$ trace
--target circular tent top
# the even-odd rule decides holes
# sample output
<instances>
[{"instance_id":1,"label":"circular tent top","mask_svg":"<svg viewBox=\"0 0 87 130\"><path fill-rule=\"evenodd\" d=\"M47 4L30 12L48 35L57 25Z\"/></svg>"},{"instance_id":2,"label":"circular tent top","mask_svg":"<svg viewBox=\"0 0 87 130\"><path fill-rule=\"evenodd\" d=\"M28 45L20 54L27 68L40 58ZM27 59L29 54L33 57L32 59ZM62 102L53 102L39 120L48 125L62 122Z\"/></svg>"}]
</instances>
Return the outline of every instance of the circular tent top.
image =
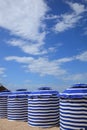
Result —
<instances>
[{"instance_id":1,"label":"circular tent top","mask_svg":"<svg viewBox=\"0 0 87 130\"><path fill-rule=\"evenodd\" d=\"M28 89L17 89L16 91L12 91L8 96L10 98L19 98L17 97L22 98L29 96L27 95L31 93L28 91L26 90Z\"/></svg>"},{"instance_id":2,"label":"circular tent top","mask_svg":"<svg viewBox=\"0 0 87 130\"><path fill-rule=\"evenodd\" d=\"M10 95L12 93L8 90L4 90L0 92L0 97L2 97Z\"/></svg>"},{"instance_id":3,"label":"circular tent top","mask_svg":"<svg viewBox=\"0 0 87 130\"><path fill-rule=\"evenodd\" d=\"M41 87L39 88L37 89L39 90L53 90L49 87Z\"/></svg>"},{"instance_id":4,"label":"circular tent top","mask_svg":"<svg viewBox=\"0 0 87 130\"><path fill-rule=\"evenodd\" d=\"M15 91L27 91L27 89L18 89Z\"/></svg>"},{"instance_id":5,"label":"circular tent top","mask_svg":"<svg viewBox=\"0 0 87 130\"><path fill-rule=\"evenodd\" d=\"M61 93L60 92L60 97L63 98L87 98L87 84L76 84L72 86L73 87L68 88L64 91Z\"/></svg>"},{"instance_id":6,"label":"circular tent top","mask_svg":"<svg viewBox=\"0 0 87 130\"><path fill-rule=\"evenodd\" d=\"M9 90L0 83L0 92L6 91L10 92L10 90Z\"/></svg>"},{"instance_id":7,"label":"circular tent top","mask_svg":"<svg viewBox=\"0 0 87 130\"><path fill-rule=\"evenodd\" d=\"M38 91L34 91L29 94L28 97L36 98L46 96L46 97L48 96L52 96L55 95L53 96L57 95L58 97L59 93L60 92L53 90L36 90Z\"/></svg>"}]
</instances>

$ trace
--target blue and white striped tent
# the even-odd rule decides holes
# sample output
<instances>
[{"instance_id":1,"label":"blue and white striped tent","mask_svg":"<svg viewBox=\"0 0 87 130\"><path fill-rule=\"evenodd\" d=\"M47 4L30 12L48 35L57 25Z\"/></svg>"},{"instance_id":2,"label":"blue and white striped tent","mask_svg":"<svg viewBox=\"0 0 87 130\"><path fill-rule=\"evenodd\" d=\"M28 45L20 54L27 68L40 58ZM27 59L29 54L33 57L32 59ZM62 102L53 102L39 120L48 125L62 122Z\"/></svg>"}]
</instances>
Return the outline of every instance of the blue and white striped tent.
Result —
<instances>
[{"instance_id":1,"label":"blue and white striped tent","mask_svg":"<svg viewBox=\"0 0 87 130\"><path fill-rule=\"evenodd\" d=\"M19 90L21 91L12 92L8 97L8 120L14 120L23 121L27 121L28 119L28 95L27 97L28 93L27 91L23 91Z\"/></svg>"},{"instance_id":2,"label":"blue and white striped tent","mask_svg":"<svg viewBox=\"0 0 87 130\"><path fill-rule=\"evenodd\" d=\"M8 90L3 90L5 91L0 92L0 118L7 118L7 98L10 93Z\"/></svg>"},{"instance_id":3,"label":"blue and white striped tent","mask_svg":"<svg viewBox=\"0 0 87 130\"><path fill-rule=\"evenodd\" d=\"M87 130L87 84L77 84L72 87L67 89L62 93L60 93L60 129L63 130Z\"/></svg>"},{"instance_id":4,"label":"blue and white striped tent","mask_svg":"<svg viewBox=\"0 0 87 130\"><path fill-rule=\"evenodd\" d=\"M58 126L59 124L59 102L58 93L57 91L49 90L40 90L33 92L29 95L28 100L28 124L32 126L43 127L41 128L45 127L49 127Z\"/></svg>"}]
</instances>

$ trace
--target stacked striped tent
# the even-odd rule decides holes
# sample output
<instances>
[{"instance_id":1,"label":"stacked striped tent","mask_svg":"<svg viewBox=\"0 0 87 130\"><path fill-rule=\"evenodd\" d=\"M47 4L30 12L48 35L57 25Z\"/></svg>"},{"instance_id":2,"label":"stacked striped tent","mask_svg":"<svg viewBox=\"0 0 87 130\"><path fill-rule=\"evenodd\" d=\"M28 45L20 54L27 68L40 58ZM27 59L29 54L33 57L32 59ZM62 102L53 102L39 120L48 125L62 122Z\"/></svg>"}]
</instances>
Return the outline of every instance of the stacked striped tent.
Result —
<instances>
[{"instance_id":1,"label":"stacked striped tent","mask_svg":"<svg viewBox=\"0 0 87 130\"><path fill-rule=\"evenodd\" d=\"M45 127L49 127L58 126L59 124L59 102L58 93L57 91L49 90L40 90L33 92L29 95L28 100L28 124L32 126L43 127L41 128Z\"/></svg>"},{"instance_id":2,"label":"stacked striped tent","mask_svg":"<svg viewBox=\"0 0 87 130\"><path fill-rule=\"evenodd\" d=\"M5 91L0 92L0 118L7 118L7 98L10 93L8 90L3 90Z\"/></svg>"},{"instance_id":3,"label":"stacked striped tent","mask_svg":"<svg viewBox=\"0 0 87 130\"><path fill-rule=\"evenodd\" d=\"M67 89L62 93L60 95L60 129L63 130L87 130L87 84L77 84L72 87Z\"/></svg>"},{"instance_id":4,"label":"stacked striped tent","mask_svg":"<svg viewBox=\"0 0 87 130\"><path fill-rule=\"evenodd\" d=\"M27 91L23 91L24 89L21 91L19 90L15 92L12 92L8 97L8 120L14 120L23 121L27 121L28 115L28 104Z\"/></svg>"}]
</instances>

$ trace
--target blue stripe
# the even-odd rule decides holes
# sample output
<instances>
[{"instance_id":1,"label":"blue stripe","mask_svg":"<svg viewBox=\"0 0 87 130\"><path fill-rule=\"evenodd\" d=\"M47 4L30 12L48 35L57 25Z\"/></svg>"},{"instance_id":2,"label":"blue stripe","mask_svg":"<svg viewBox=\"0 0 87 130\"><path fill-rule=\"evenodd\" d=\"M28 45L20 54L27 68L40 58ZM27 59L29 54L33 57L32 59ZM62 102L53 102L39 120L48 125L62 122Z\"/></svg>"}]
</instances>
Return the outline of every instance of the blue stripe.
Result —
<instances>
[{"instance_id":1,"label":"blue stripe","mask_svg":"<svg viewBox=\"0 0 87 130\"><path fill-rule=\"evenodd\" d=\"M56 118L54 121L54 117L50 122L49 118L48 120L44 119L44 120L39 119L41 120L38 120L34 119L36 120L32 119L32 121L29 117L28 120L29 121L33 123L43 123L44 126L46 122L47 123L53 122L51 123L55 122L54 123L58 121Z\"/></svg>"},{"instance_id":2,"label":"blue stripe","mask_svg":"<svg viewBox=\"0 0 87 130\"><path fill-rule=\"evenodd\" d=\"M45 128L47 127L58 126L58 123L44 124L46 125L42 124L38 124L30 123L29 121L29 125L33 126L44 127L42 128L46 127Z\"/></svg>"},{"instance_id":3,"label":"blue stripe","mask_svg":"<svg viewBox=\"0 0 87 130\"><path fill-rule=\"evenodd\" d=\"M19 95L17 99L16 97L11 95L12 96L8 97L8 120L14 120L27 121L28 119L28 100L26 95L20 95L22 96Z\"/></svg>"},{"instance_id":4,"label":"blue stripe","mask_svg":"<svg viewBox=\"0 0 87 130\"><path fill-rule=\"evenodd\" d=\"M63 128L60 130L64 130L63 129L66 130L74 130L75 127L75 129L76 130L76 128L79 128L79 130L83 129L81 128L87 128L85 125L85 127L83 126L74 126L76 125L72 126L74 125L60 123L60 127ZM62 126L63 124L64 126L65 127ZM71 128L72 129L69 128L70 126ZM86 130L87 130L87 129L84 129Z\"/></svg>"},{"instance_id":5,"label":"blue stripe","mask_svg":"<svg viewBox=\"0 0 87 130\"><path fill-rule=\"evenodd\" d=\"M7 96L3 97L5 98L1 97L0 98L0 118L6 118L7 116Z\"/></svg>"},{"instance_id":6,"label":"blue stripe","mask_svg":"<svg viewBox=\"0 0 87 130\"><path fill-rule=\"evenodd\" d=\"M59 91L49 90L38 90L40 91L35 91L30 93L31 95L35 95L40 94L40 95L45 94L54 94L55 95L56 94L57 96L58 92Z\"/></svg>"},{"instance_id":7,"label":"blue stripe","mask_svg":"<svg viewBox=\"0 0 87 130\"><path fill-rule=\"evenodd\" d=\"M64 92L60 93L60 97L63 98L80 98L84 97L87 98L87 84L79 84L75 86L70 88L66 89Z\"/></svg>"}]
</instances>

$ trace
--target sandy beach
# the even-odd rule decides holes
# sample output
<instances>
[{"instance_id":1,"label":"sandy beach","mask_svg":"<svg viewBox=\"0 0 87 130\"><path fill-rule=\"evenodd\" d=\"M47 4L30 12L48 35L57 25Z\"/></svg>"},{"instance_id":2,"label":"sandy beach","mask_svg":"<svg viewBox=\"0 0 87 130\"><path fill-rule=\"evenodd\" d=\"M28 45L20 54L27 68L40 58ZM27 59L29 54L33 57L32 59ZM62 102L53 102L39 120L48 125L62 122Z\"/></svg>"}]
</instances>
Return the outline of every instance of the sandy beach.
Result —
<instances>
[{"instance_id":1,"label":"sandy beach","mask_svg":"<svg viewBox=\"0 0 87 130\"><path fill-rule=\"evenodd\" d=\"M0 130L44 130L43 128L33 127L29 126L27 123L27 122L13 121L9 121L6 119L0 119ZM58 130L60 129L57 127L53 127L51 128L45 128L45 130Z\"/></svg>"}]
</instances>

